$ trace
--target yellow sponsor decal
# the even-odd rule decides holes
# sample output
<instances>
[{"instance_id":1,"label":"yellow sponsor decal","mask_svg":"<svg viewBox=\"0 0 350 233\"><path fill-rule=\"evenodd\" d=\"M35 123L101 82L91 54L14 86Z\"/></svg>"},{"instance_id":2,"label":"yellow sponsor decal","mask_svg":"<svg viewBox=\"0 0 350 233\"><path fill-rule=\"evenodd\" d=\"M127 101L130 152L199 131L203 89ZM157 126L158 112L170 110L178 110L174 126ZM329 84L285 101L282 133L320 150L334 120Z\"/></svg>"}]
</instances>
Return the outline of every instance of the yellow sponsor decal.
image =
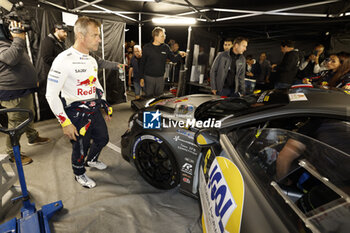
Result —
<instances>
[{"instance_id":1,"label":"yellow sponsor decal","mask_svg":"<svg viewBox=\"0 0 350 233\"><path fill-rule=\"evenodd\" d=\"M267 102L269 101L269 96L267 96L269 95L265 96L264 101Z\"/></svg>"},{"instance_id":2,"label":"yellow sponsor decal","mask_svg":"<svg viewBox=\"0 0 350 233\"><path fill-rule=\"evenodd\" d=\"M200 191L203 214L202 218L203 226L203 232L214 233L225 233L223 232L239 233L240 231L244 198L244 183L243 178L239 170L233 162L226 158L220 156L215 158L209 169L207 180L204 175L201 169L200 184Z\"/></svg>"},{"instance_id":3,"label":"yellow sponsor decal","mask_svg":"<svg viewBox=\"0 0 350 233\"><path fill-rule=\"evenodd\" d=\"M207 174L207 164L211 154L211 149L208 149L207 153L206 154L204 162L204 166L203 170L204 174Z\"/></svg>"}]
</instances>

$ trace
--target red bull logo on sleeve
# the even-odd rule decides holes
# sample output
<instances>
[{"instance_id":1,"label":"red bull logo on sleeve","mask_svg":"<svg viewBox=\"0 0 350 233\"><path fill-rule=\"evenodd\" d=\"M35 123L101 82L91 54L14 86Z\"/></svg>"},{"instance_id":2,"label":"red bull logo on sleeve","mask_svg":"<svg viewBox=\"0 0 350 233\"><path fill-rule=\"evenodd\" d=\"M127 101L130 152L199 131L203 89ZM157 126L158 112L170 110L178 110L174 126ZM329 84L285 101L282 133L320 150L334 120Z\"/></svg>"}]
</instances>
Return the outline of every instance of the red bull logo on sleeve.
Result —
<instances>
[{"instance_id":1,"label":"red bull logo on sleeve","mask_svg":"<svg viewBox=\"0 0 350 233\"><path fill-rule=\"evenodd\" d=\"M58 121L59 119L60 124L62 124L66 121L66 117L63 116L63 113L61 113L57 115Z\"/></svg>"},{"instance_id":2,"label":"red bull logo on sleeve","mask_svg":"<svg viewBox=\"0 0 350 233\"><path fill-rule=\"evenodd\" d=\"M81 95L85 96L86 95L90 95L95 94L96 90L96 88L95 84L97 80L97 78L93 76L91 76L87 79L82 81L78 80L77 86L86 87L91 87L87 90L86 88L77 88L77 95Z\"/></svg>"}]
</instances>

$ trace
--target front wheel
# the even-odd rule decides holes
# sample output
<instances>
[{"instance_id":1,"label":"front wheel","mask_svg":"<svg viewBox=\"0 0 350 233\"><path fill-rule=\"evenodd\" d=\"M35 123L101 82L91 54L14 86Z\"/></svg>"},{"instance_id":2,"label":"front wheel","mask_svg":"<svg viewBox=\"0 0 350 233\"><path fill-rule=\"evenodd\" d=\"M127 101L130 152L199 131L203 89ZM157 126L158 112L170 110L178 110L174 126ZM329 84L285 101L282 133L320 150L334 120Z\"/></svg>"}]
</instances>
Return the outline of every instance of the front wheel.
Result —
<instances>
[{"instance_id":1,"label":"front wheel","mask_svg":"<svg viewBox=\"0 0 350 233\"><path fill-rule=\"evenodd\" d=\"M151 135L143 135L138 137L133 147L133 158L137 169L141 175L148 183L157 188L162 189L171 189L175 187L179 184L180 175L179 174L178 166L173 154L169 148L164 141L155 136Z\"/></svg>"}]
</instances>

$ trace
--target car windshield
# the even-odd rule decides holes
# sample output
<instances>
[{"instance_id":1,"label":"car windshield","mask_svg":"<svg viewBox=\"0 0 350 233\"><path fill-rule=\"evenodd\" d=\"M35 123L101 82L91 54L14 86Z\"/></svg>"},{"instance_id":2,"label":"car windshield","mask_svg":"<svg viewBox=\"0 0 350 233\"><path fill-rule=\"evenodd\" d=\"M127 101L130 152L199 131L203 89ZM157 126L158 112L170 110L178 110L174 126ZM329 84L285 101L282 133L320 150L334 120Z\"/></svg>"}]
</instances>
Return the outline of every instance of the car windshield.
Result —
<instances>
[{"instance_id":1,"label":"car windshield","mask_svg":"<svg viewBox=\"0 0 350 233\"><path fill-rule=\"evenodd\" d=\"M264 110L268 108L272 108L285 105L289 103L289 99L286 90L270 90L259 94L251 95L240 97L234 97L206 102L201 105L196 109L195 116L196 120L204 120L210 118L220 119L229 115L238 116L260 111Z\"/></svg>"},{"instance_id":2,"label":"car windshield","mask_svg":"<svg viewBox=\"0 0 350 233\"><path fill-rule=\"evenodd\" d=\"M350 204L349 200L350 190L350 155L342 151L332 147L324 143L298 133L281 129L269 128L260 130L254 127L241 129L231 131L227 135L234 147L249 169L260 187L270 199L279 198L273 196L280 196L296 207L297 211L304 221L308 220L313 222L313 226L319 229L330 229L335 226L344 227L350 216L349 208ZM276 192L277 189L282 191L280 193ZM275 184L275 190L271 187ZM294 150L293 154L289 150Z\"/></svg>"}]
</instances>

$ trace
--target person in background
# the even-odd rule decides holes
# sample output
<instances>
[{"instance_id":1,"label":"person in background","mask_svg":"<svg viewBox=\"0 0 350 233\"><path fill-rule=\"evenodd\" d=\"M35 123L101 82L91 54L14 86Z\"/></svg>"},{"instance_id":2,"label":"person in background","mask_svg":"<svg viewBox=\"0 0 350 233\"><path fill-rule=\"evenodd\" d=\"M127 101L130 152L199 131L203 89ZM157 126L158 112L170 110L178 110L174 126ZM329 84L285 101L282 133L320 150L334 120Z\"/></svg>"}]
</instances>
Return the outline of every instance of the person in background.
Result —
<instances>
[{"instance_id":1,"label":"person in background","mask_svg":"<svg viewBox=\"0 0 350 233\"><path fill-rule=\"evenodd\" d=\"M174 74L174 78L173 82L176 83L178 83L179 79L179 74L181 66L181 64L183 59L180 60L182 61L177 62L173 69L175 69ZM171 51L173 52L174 56L178 56L180 51L179 50L179 45L176 41L171 47Z\"/></svg>"},{"instance_id":2,"label":"person in background","mask_svg":"<svg viewBox=\"0 0 350 233\"><path fill-rule=\"evenodd\" d=\"M177 42L173 39L170 39L168 42L169 47L172 48L172 46Z\"/></svg>"},{"instance_id":3,"label":"person in background","mask_svg":"<svg viewBox=\"0 0 350 233\"><path fill-rule=\"evenodd\" d=\"M18 32L20 33L11 32L13 39L12 41L4 40L0 40L0 105L6 108L17 108L28 109L34 113L33 94L37 87L37 73L26 52L25 32ZM26 126L24 131L28 139L28 145L38 145L50 142L49 138L40 137L38 132L35 130L33 121ZM8 114L8 128L15 128L27 119L29 114L21 112L12 112ZM9 136L6 137L6 148L7 152L10 156L10 161L14 163L14 154ZM32 159L21 152L21 160L23 165L27 165L33 161ZM10 25L13 28L22 28L19 22L12 21Z\"/></svg>"},{"instance_id":4,"label":"person in background","mask_svg":"<svg viewBox=\"0 0 350 233\"><path fill-rule=\"evenodd\" d=\"M311 82L307 80L303 80L304 83L314 83L318 85L330 87L335 87L339 88L350 89L350 54L345 52L341 52L339 53L330 55L329 59L327 59L325 63L326 65L327 70L321 72L321 75L316 79L311 80Z\"/></svg>"},{"instance_id":5,"label":"person in background","mask_svg":"<svg viewBox=\"0 0 350 233\"><path fill-rule=\"evenodd\" d=\"M215 59L212 66L210 71L211 85L211 90L214 95L218 94L222 96L238 96L246 94L245 85L246 64L246 60L243 54L246 50L248 45L248 39L243 37L237 37L234 41L232 49L220 53Z\"/></svg>"},{"instance_id":6,"label":"person in background","mask_svg":"<svg viewBox=\"0 0 350 233\"><path fill-rule=\"evenodd\" d=\"M271 71L271 64L269 60L267 60L267 56L265 52L262 52L259 57L259 61L257 65L259 66L260 73L257 75L256 82L256 89L263 90L267 89L266 84L269 83L269 79Z\"/></svg>"},{"instance_id":7,"label":"person in background","mask_svg":"<svg viewBox=\"0 0 350 233\"><path fill-rule=\"evenodd\" d=\"M229 51L233 46L233 39L231 38L227 38L224 40L223 47L224 51Z\"/></svg>"},{"instance_id":8,"label":"person in background","mask_svg":"<svg viewBox=\"0 0 350 233\"><path fill-rule=\"evenodd\" d=\"M145 93L147 97L155 97L159 96L163 93L164 89L164 77L166 61L168 59L173 62L177 62L181 60L181 58L187 55L185 52L180 51L179 55L175 56L171 51L168 45L164 43L166 35L165 34L165 29L160 27L155 27L152 32L153 42L149 43L144 46L141 61L140 60L141 87L145 86Z\"/></svg>"},{"instance_id":9,"label":"person in background","mask_svg":"<svg viewBox=\"0 0 350 233\"><path fill-rule=\"evenodd\" d=\"M302 78L314 76L315 74L319 73L324 70L325 66L326 65L322 62L325 60L324 49L324 45L320 44L315 47L313 51L304 62L300 65L299 70L300 74L298 76ZM322 69L320 65L320 64L322 64Z\"/></svg>"},{"instance_id":10,"label":"person in background","mask_svg":"<svg viewBox=\"0 0 350 233\"><path fill-rule=\"evenodd\" d=\"M111 106L107 103L105 94L97 76L99 67L108 69L117 70L124 67L120 63L102 60L98 57L95 58L88 53L97 51L101 41L100 34L100 23L93 19L83 16L76 21L74 28L75 40L74 45L57 56L52 65L48 78L46 97L49 104L52 110L62 127L63 133L70 139L72 146L72 157L71 155L72 168L77 182L84 187L91 188L96 186L96 182L87 176L85 166L103 170L108 166L98 159L104 146L108 143L109 139L107 127L105 120L111 120L112 110Z\"/></svg>"},{"instance_id":11,"label":"person in background","mask_svg":"<svg viewBox=\"0 0 350 233\"><path fill-rule=\"evenodd\" d=\"M246 60L247 65L246 68L246 75L245 80L246 90L246 94L252 94L255 88L257 76L260 74L260 65L259 67L257 63L256 65L256 61L257 60L253 59L252 55L247 55Z\"/></svg>"},{"instance_id":12,"label":"person in background","mask_svg":"<svg viewBox=\"0 0 350 233\"><path fill-rule=\"evenodd\" d=\"M142 56L142 50L140 46L139 45L135 45L134 48L134 54L132 58L131 59L129 70L129 76L128 83L130 87L132 84L133 83L135 91L135 96L136 100L139 99L140 99L141 95L140 76L139 64Z\"/></svg>"},{"instance_id":13,"label":"person in background","mask_svg":"<svg viewBox=\"0 0 350 233\"><path fill-rule=\"evenodd\" d=\"M296 80L296 77L300 63L301 62L300 55L298 49L295 49L294 46L295 42L293 41L287 40L281 42L281 51L284 55L282 61L279 65L275 64L272 65L272 69L276 69L276 79L274 85L276 89L281 89L288 88L292 85L293 85Z\"/></svg>"},{"instance_id":14,"label":"person in background","mask_svg":"<svg viewBox=\"0 0 350 233\"><path fill-rule=\"evenodd\" d=\"M40 45L39 52L38 60L36 64L36 68L38 73L39 83L39 95L40 117L41 120L53 118L56 117L52 113L48 104L45 97L47 81L47 76L51 67L53 61L57 56L57 55L66 50L65 42L67 35L68 28L65 23L61 22L57 22L54 26L54 32L49 34L42 42Z\"/></svg>"}]
</instances>

